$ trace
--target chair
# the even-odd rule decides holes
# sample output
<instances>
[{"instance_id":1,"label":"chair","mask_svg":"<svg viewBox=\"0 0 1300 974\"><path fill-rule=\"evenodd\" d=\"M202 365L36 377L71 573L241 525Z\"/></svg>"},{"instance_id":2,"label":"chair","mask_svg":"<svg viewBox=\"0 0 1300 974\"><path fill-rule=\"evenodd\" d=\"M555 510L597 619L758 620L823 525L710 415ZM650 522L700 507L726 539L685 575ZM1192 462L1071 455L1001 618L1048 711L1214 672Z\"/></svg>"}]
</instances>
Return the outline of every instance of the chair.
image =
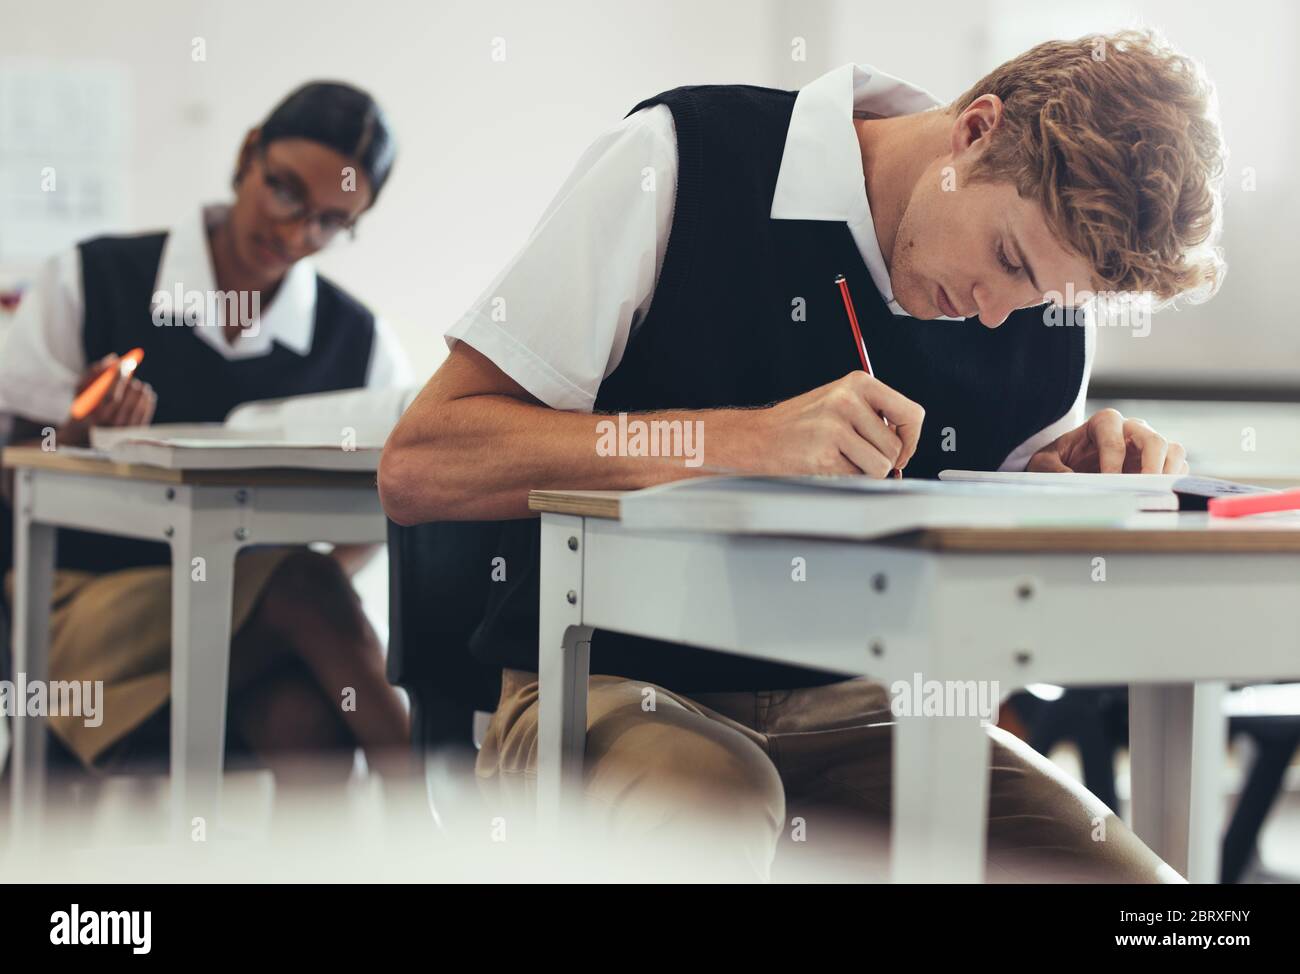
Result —
<instances>
[{"instance_id":1,"label":"chair","mask_svg":"<svg viewBox=\"0 0 1300 974\"><path fill-rule=\"evenodd\" d=\"M388 522L389 593L389 645L387 661L388 680L406 690L411 699L413 746L422 757L447 748L472 752L475 715L494 711L500 692L500 668L477 663L468 651L469 640L484 615L488 587L482 583L496 548L497 531L480 522L436 522L405 527Z\"/></svg>"}]
</instances>

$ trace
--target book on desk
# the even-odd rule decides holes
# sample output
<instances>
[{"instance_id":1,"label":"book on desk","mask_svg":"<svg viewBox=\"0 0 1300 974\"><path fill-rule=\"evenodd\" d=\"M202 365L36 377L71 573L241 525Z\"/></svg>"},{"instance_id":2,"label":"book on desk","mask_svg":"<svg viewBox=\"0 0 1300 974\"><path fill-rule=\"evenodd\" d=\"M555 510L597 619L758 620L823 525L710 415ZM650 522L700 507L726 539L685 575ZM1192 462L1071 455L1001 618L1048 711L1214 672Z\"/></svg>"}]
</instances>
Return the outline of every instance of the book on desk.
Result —
<instances>
[{"instance_id":1,"label":"book on desk","mask_svg":"<svg viewBox=\"0 0 1300 974\"><path fill-rule=\"evenodd\" d=\"M222 423L177 424L91 429L90 438L93 453L116 462L183 470L224 470L266 468L288 468L339 471L376 471L384 441L417 390L399 387L337 391L253 402L236 407Z\"/></svg>"},{"instance_id":2,"label":"book on desk","mask_svg":"<svg viewBox=\"0 0 1300 974\"><path fill-rule=\"evenodd\" d=\"M1102 527L1120 525L1139 512L1173 512L1204 504L1204 497L1265 490L1223 481L1155 475L1082 475L1036 474L959 476L963 472L946 471L939 480L878 480L862 476L719 476L681 480L622 495L619 514L625 526L644 529L757 534L774 533L875 539L910 531L939 528ZM1180 491L1186 491L1193 503L1187 503Z\"/></svg>"},{"instance_id":3,"label":"book on desk","mask_svg":"<svg viewBox=\"0 0 1300 974\"><path fill-rule=\"evenodd\" d=\"M287 468L340 471L375 471L383 446L351 441L341 435L331 443L322 437L295 433L291 435L281 429L265 428L253 430L231 429L220 424L161 424L147 427L94 428L91 432L91 453L119 463L144 465L179 470L214 470Z\"/></svg>"}]
</instances>

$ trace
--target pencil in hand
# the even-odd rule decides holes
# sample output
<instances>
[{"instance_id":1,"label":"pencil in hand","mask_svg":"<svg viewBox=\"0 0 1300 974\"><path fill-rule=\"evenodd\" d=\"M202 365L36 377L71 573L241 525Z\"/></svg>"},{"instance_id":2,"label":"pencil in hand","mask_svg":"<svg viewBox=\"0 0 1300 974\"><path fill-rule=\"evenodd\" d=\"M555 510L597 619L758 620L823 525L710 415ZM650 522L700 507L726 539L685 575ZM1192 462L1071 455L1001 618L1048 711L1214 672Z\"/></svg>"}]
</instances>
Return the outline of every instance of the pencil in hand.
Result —
<instances>
[{"instance_id":1,"label":"pencil in hand","mask_svg":"<svg viewBox=\"0 0 1300 974\"><path fill-rule=\"evenodd\" d=\"M851 327L855 345L859 355L863 370L870 376L874 377L874 372L871 366L869 356L860 329L858 321L845 276L841 273L835 277L835 282L839 289L849 322ZM893 479L902 479L902 468L895 467L892 472ZM888 424L886 417L882 414L881 418Z\"/></svg>"}]
</instances>

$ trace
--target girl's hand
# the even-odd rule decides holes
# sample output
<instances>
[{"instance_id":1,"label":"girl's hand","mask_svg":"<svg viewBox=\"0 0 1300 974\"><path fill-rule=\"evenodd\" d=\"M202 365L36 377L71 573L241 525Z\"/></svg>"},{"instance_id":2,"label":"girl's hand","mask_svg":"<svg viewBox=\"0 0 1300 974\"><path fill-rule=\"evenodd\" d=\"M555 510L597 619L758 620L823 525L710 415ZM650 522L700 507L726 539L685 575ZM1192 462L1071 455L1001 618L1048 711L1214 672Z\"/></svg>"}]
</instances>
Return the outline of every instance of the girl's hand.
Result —
<instances>
[{"instance_id":1,"label":"girl's hand","mask_svg":"<svg viewBox=\"0 0 1300 974\"><path fill-rule=\"evenodd\" d=\"M84 418L77 420L69 416L56 430L56 443L78 446L88 445L90 428L95 426L118 427L123 426L148 425L152 420L156 406L156 394L149 384L135 378L131 374L123 375L118 367L121 360L117 354L110 354L89 367L79 380L76 391L79 394L108 368L118 369L114 384L96 408Z\"/></svg>"}]
</instances>

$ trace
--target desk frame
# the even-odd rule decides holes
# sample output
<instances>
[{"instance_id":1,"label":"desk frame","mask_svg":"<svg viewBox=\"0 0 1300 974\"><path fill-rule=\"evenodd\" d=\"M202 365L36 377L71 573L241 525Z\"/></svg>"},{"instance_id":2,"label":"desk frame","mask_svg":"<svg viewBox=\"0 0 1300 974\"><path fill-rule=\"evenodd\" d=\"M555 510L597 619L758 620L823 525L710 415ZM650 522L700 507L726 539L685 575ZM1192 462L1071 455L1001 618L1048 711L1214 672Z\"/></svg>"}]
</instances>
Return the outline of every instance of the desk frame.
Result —
<instances>
[{"instance_id":1,"label":"desk frame","mask_svg":"<svg viewBox=\"0 0 1300 974\"><path fill-rule=\"evenodd\" d=\"M552 824L581 775L585 735L589 642L595 627L880 680L998 680L1004 693L1027 684L1130 685L1133 828L1158 855L1192 882L1217 882L1223 809L1221 786L1227 728L1220 701L1227 681L1255 682L1292 677L1300 670L1300 628L1294 615L1300 569L1300 531L1289 539L1221 538L1230 551L1146 551L1119 532L1077 532L1072 544L1014 544L1011 550L990 550L992 539L918 537L908 544L632 531L610 518L607 504L594 516L548 512L542 501L540 651L539 815ZM983 877L990 748L978 717L899 718L894 729L892 875L897 882L980 882ZM805 558L809 582L791 581L793 557ZM1094 557L1106 557L1106 581L1093 581ZM644 578L657 580L648 601Z\"/></svg>"},{"instance_id":2,"label":"desk frame","mask_svg":"<svg viewBox=\"0 0 1300 974\"><path fill-rule=\"evenodd\" d=\"M370 474L305 471L175 471L76 458L61 463L19 447L5 452L6 465L15 467L14 671L25 673L29 681L47 680L50 609L57 526L170 543L172 554L171 834L186 838L201 818L210 833L219 820L220 788L223 769L235 557L248 544L304 544L319 541L347 544L384 542L387 526ZM14 837L23 842L39 835L46 787L47 728L44 717L13 719L12 804ZM205 579L192 582L194 557L205 559Z\"/></svg>"}]
</instances>

